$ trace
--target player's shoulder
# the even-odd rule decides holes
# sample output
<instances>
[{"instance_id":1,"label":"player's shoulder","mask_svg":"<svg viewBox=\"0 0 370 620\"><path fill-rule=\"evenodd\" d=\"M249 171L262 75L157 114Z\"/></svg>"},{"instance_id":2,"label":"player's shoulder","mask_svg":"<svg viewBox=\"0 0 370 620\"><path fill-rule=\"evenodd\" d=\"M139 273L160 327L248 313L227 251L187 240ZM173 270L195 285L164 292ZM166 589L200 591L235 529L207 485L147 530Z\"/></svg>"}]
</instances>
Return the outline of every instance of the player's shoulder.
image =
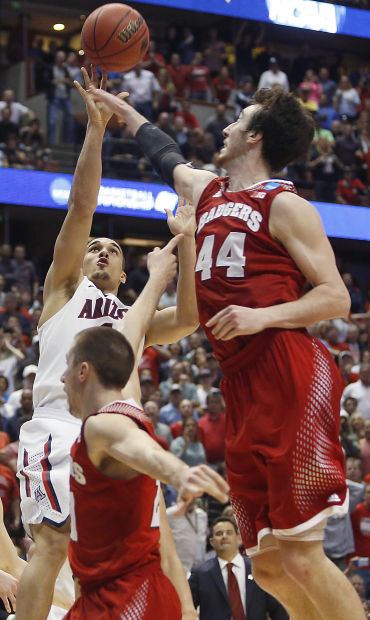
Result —
<instances>
[{"instance_id":1,"label":"player's shoulder","mask_svg":"<svg viewBox=\"0 0 370 620\"><path fill-rule=\"evenodd\" d=\"M110 412L108 413L98 413L90 416L85 420L83 429L85 440L88 443L98 444L102 445L118 439L122 436L130 429L137 427L136 423L128 416L117 413Z\"/></svg>"}]
</instances>

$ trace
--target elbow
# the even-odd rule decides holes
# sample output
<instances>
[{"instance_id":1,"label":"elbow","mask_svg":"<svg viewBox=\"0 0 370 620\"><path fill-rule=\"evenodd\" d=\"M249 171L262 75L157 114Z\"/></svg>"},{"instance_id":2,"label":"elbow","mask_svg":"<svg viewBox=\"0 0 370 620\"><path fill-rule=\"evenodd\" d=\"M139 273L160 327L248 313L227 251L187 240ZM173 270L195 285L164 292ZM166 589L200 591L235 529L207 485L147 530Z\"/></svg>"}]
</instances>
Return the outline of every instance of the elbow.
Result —
<instances>
[{"instance_id":1,"label":"elbow","mask_svg":"<svg viewBox=\"0 0 370 620\"><path fill-rule=\"evenodd\" d=\"M332 318L343 318L347 317L350 312L351 304L351 299L349 293L344 285L336 294L333 300L333 308L335 316Z\"/></svg>"}]
</instances>

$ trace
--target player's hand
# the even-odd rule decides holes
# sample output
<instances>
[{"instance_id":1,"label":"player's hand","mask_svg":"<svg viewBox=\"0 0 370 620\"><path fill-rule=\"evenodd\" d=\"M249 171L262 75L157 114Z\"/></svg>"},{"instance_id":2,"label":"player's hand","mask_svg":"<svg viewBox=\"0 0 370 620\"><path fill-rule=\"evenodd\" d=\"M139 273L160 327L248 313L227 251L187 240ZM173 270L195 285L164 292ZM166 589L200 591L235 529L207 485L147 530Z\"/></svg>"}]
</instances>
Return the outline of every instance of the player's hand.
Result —
<instances>
[{"instance_id":1,"label":"player's hand","mask_svg":"<svg viewBox=\"0 0 370 620\"><path fill-rule=\"evenodd\" d=\"M4 604L6 611L9 613L16 610L16 593L18 584L18 580L13 577L9 574L0 570L0 597Z\"/></svg>"},{"instance_id":2,"label":"player's hand","mask_svg":"<svg viewBox=\"0 0 370 620\"><path fill-rule=\"evenodd\" d=\"M230 305L220 311L211 318L206 324L207 328L212 328L212 334L216 339L223 340L229 340L238 336L255 334L261 331L267 327L265 314L264 313L265 308L255 309L234 305Z\"/></svg>"},{"instance_id":3,"label":"player's hand","mask_svg":"<svg viewBox=\"0 0 370 620\"><path fill-rule=\"evenodd\" d=\"M188 468L181 471L179 481L176 487L178 491L177 510L174 516L180 516L184 514L187 506L195 497L199 497L205 493L211 495L222 503L228 502L228 495L229 487L226 481L216 472L207 465L200 465L194 467Z\"/></svg>"},{"instance_id":4,"label":"player's hand","mask_svg":"<svg viewBox=\"0 0 370 620\"><path fill-rule=\"evenodd\" d=\"M86 90L76 81L74 81L74 85L79 91L85 102L89 120L92 123L98 125L106 126L113 114L113 110L104 102L96 100L92 93L95 92L105 92L107 83L107 72L103 71L99 89L97 71L95 66L91 64L91 76L83 66L81 70L84 78ZM127 97L129 93L121 93L117 96L121 99Z\"/></svg>"},{"instance_id":5,"label":"player's hand","mask_svg":"<svg viewBox=\"0 0 370 620\"><path fill-rule=\"evenodd\" d=\"M165 247L161 249L157 247L151 252L148 255L147 267L151 277L159 278L162 283L163 281L163 291L168 283L176 276L177 270L177 259L173 252L183 237L183 235L177 235L169 241Z\"/></svg>"},{"instance_id":6,"label":"player's hand","mask_svg":"<svg viewBox=\"0 0 370 620\"><path fill-rule=\"evenodd\" d=\"M175 215L173 213L170 208L165 209L167 216L167 222L171 232L175 235L181 233L186 236L194 237L196 228L195 209L191 203L185 201L184 197L179 197L179 200Z\"/></svg>"},{"instance_id":7,"label":"player's hand","mask_svg":"<svg viewBox=\"0 0 370 620\"><path fill-rule=\"evenodd\" d=\"M120 93L116 96L109 93L104 89L98 88L92 84L88 86L88 93L91 98L97 103L104 104L105 107L110 110L111 116L114 112L120 121L126 122L125 109L132 109L130 105L121 100L129 96L129 93Z\"/></svg>"}]
</instances>

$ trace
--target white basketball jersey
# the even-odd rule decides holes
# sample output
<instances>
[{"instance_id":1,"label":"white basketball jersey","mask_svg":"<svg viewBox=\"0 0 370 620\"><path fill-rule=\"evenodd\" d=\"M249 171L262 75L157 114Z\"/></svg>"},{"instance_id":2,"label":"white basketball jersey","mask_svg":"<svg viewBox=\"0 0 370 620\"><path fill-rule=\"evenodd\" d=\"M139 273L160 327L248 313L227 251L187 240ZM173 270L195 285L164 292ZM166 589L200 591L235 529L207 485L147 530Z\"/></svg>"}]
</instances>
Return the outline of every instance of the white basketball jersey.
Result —
<instances>
[{"instance_id":1,"label":"white basketball jersey","mask_svg":"<svg viewBox=\"0 0 370 620\"><path fill-rule=\"evenodd\" d=\"M33 389L35 415L46 415L46 409L58 414L58 418L76 422L68 411L68 404L61 377L66 367L66 355L71 346L76 334L89 327L106 326L117 328L120 320L129 309L117 297L110 293L105 294L99 289L85 276L72 297L59 311L45 322L39 329L40 358ZM45 407L45 414L41 409Z\"/></svg>"}]
</instances>

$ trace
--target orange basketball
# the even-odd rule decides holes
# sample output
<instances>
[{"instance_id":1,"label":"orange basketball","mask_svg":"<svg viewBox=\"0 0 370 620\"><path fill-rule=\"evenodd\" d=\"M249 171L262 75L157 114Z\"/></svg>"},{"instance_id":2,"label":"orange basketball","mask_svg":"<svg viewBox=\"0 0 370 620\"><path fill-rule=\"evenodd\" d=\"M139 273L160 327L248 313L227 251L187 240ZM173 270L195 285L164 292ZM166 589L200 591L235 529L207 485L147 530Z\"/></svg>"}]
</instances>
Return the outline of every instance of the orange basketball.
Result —
<instances>
[{"instance_id":1,"label":"orange basketball","mask_svg":"<svg viewBox=\"0 0 370 620\"><path fill-rule=\"evenodd\" d=\"M127 71L133 68L143 57L148 49L149 41L149 32L146 22L140 13L128 5L119 3L112 3L98 7L88 16L83 26L81 35L82 47L90 62L107 71Z\"/></svg>"}]
</instances>

